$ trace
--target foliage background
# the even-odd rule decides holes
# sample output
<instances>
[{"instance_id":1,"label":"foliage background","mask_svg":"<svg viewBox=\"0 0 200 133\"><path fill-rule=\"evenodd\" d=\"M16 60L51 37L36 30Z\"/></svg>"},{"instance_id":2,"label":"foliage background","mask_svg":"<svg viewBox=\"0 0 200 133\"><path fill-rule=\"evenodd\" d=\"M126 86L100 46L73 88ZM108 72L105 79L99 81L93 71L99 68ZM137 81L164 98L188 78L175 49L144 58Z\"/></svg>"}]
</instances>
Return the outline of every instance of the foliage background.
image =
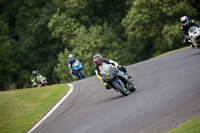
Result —
<instances>
[{"instance_id":1,"label":"foliage background","mask_svg":"<svg viewBox=\"0 0 200 133\"><path fill-rule=\"evenodd\" d=\"M18 88L25 88L31 86L30 78L32 70L36 70L41 74L47 77L49 84L60 83L66 83L74 80L70 76L67 67L67 57L69 53L74 54L83 64L86 75L90 76L94 75L94 65L91 58L97 53L102 54L103 57L110 58L116 61L120 64L127 65L142 61L167 51L183 47L182 41L183 39L180 29L180 17L186 15L195 21L199 24L198 18L200 11L200 3L196 0L111 0L40 0L36 1L32 0L0 0L0 90L4 90Z\"/></svg>"}]
</instances>

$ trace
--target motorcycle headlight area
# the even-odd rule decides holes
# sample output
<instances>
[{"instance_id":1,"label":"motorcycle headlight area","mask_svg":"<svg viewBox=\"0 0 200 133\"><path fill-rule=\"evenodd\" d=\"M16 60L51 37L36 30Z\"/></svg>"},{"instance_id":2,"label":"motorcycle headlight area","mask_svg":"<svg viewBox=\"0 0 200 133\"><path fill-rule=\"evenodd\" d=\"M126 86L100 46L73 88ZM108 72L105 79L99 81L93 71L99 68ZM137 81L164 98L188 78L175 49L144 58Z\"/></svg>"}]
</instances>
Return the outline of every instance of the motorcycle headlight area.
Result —
<instances>
[{"instance_id":1,"label":"motorcycle headlight area","mask_svg":"<svg viewBox=\"0 0 200 133\"><path fill-rule=\"evenodd\" d=\"M108 76L105 77L106 80L110 80L111 78Z\"/></svg>"},{"instance_id":2,"label":"motorcycle headlight area","mask_svg":"<svg viewBox=\"0 0 200 133\"><path fill-rule=\"evenodd\" d=\"M111 80L110 76L103 76L103 80L107 80L107 81Z\"/></svg>"}]
</instances>

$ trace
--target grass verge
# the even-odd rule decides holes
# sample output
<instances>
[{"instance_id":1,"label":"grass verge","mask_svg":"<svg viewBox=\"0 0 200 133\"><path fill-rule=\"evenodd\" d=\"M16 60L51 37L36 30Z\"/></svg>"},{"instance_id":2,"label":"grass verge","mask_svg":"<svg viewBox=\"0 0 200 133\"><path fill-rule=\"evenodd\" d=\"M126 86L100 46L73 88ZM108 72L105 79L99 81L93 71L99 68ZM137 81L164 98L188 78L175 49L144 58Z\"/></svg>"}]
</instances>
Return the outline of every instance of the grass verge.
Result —
<instances>
[{"instance_id":1,"label":"grass verge","mask_svg":"<svg viewBox=\"0 0 200 133\"><path fill-rule=\"evenodd\" d=\"M178 127L174 129L173 129L170 131L166 133L200 133L200 116L196 118L188 121L187 122L182 124Z\"/></svg>"},{"instance_id":2,"label":"grass verge","mask_svg":"<svg viewBox=\"0 0 200 133\"><path fill-rule=\"evenodd\" d=\"M188 47L185 47L178 49L167 52L154 57L153 58L159 57L165 55L179 51L187 48L190 48L190 46L186 46Z\"/></svg>"},{"instance_id":3,"label":"grass verge","mask_svg":"<svg viewBox=\"0 0 200 133\"><path fill-rule=\"evenodd\" d=\"M68 92L70 88L68 85L64 84L56 84L58 85L54 85L43 87L37 88L21 89L9 91L6 91L0 92L0 132L3 133L24 133L26 132L38 122L63 96Z\"/></svg>"}]
</instances>

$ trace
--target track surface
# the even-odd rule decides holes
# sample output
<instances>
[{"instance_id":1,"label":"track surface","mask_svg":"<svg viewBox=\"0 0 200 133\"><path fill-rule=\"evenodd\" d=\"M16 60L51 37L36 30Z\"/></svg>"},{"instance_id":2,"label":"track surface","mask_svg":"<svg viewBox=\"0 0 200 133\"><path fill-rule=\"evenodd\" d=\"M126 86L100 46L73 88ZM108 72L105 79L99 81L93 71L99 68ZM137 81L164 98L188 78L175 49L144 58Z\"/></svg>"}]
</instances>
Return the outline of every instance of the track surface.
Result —
<instances>
[{"instance_id":1,"label":"track surface","mask_svg":"<svg viewBox=\"0 0 200 133\"><path fill-rule=\"evenodd\" d=\"M200 115L200 50L194 50L190 48L180 51L132 65L127 67L128 71L133 77L137 90L133 93L129 94L129 96L125 97L113 90L105 90L102 82L94 76L83 80L71 83L74 85L74 90L72 93L51 116L44 121L34 132L39 133L162 133L176 127L182 123L199 115Z\"/></svg>"}]
</instances>

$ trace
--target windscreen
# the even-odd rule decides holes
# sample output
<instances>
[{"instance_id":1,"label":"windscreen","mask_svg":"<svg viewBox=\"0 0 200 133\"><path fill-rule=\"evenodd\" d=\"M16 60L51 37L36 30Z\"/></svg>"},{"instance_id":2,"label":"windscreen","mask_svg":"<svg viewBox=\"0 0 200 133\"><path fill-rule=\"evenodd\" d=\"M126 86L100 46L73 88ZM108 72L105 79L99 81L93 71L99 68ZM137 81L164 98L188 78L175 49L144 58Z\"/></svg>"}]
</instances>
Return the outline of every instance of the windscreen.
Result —
<instances>
[{"instance_id":1,"label":"windscreen","mask_svg":"<svg viewBox=\"0 0 200 133\"><path fill-rule=\"evenodd\" d=\"M77 59L76 62L73 63L73 66L78 66L79 62Z\"/></svg>"},{"instance_id":2,"label":"windscreen","mask_svg":"<svg viewBox=\"0 0 200 133\"><path fill-rule=\"evenodd\" d=\"M105 74L109 72L109 67L110 69L111 64L107 64L105 62L102 66L102 68L100 74L103 75L107 75Z\"/></svg>"},{"instance_id":3,"label":"windscreen","mask_svg":"<svg viewBox=\"0 0 200 133\"><path fill-rule=\"evenodd\" d=\"M188 32L189 34L192 33L196 32L197 28L194 26L193 26L189 28Z\"/></svg>"}]
</instances>

